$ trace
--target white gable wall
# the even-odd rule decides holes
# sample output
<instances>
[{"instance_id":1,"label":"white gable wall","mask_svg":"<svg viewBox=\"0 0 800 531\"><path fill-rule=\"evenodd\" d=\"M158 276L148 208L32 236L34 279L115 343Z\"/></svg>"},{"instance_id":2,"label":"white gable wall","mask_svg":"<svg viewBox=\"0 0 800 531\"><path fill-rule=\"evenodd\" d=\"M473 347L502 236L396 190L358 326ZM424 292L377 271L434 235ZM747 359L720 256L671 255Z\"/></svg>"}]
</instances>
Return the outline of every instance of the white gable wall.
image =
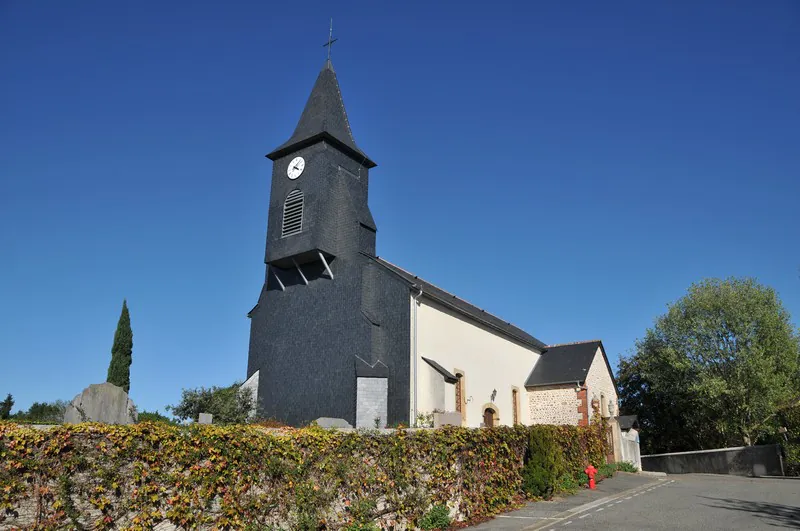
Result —
<instances>
[{"instance_id":1,"label":"white gable wall","mask_svg":"<svg viewBox=\"0 0 800 531\"><path fill-rule=\"evenodd\" d=\"M605 362L602 351L598 346L598 348L586 377L587 397L590 402L595 399L601 401L601 414L604 418L609 416L608 408L608 404L612 404L615 408L615 414L619 413L616 409L618 398L614 384ZM606 405L604 411L602 405ZM589 414L592 414L591 409Z\"/></svg>"},{"instance_id":2,"label":"white gable wall","mask_svg":"<svg viewBox=\"0 0 800 531\"><path fill-rule=\"evenodd\" d=\"M483 421L483 412L487 404L492 403L502 425L513 424L512 399L512 389L517 387L519 406L519 423L530 424L524 383L540 355L535 349L521 344L423 295L416 309L416 363L414 359L415 304L412 296L412 343L411 398L412 420L414 415L415 373L419 376L416 387L416 411L422 413L428 413L445 405L445 411L455 411L455 385L445 383L440 374L421 358L425 357L435 361L453 374L460 372L464 374L464 394L467 426L478 427ZM490 397L495 389L497 392L493 403Z\"/></svg>"}]
</instances>

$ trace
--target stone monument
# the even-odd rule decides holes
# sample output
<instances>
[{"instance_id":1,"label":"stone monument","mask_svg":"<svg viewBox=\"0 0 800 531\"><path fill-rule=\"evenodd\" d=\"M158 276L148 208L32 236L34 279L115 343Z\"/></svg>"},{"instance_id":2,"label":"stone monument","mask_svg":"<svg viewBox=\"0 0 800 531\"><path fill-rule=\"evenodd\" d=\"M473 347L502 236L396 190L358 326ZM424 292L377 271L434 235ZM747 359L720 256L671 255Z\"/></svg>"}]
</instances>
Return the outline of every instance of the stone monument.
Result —
<instances>
[{"instance_id":1,"label":"stone monument","mask_svg":"<svg viewBox=\"0 0 800 531\"><path fill-rule=\"evenodd\" d=\"M106 382L101 384L92 384L75 397L66 408L64 418L64 423L97 422L112 424L128 424L137 422L138 415L134 404L123 389L110 383Z\"/></svg>"}]
</instances>

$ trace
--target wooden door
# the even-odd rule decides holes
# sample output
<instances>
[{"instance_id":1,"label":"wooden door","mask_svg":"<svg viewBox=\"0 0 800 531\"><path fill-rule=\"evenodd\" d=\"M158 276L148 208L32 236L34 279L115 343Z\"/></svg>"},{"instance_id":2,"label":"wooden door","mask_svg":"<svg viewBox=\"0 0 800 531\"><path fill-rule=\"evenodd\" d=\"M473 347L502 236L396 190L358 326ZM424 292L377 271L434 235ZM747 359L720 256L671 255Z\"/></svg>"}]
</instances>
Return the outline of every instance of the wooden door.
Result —
<instances>
[{"instance_id":1,"label":"wooden door","mask_svg":"<svg viewBox=\"0 0 800 531\"><path fill-rule=\"evenodd\" d=\"M487 408L484 412L484 426L489 427L493 427L494 425L494 413L493 409L489 408Z\"/></svg>"}]
</instances>

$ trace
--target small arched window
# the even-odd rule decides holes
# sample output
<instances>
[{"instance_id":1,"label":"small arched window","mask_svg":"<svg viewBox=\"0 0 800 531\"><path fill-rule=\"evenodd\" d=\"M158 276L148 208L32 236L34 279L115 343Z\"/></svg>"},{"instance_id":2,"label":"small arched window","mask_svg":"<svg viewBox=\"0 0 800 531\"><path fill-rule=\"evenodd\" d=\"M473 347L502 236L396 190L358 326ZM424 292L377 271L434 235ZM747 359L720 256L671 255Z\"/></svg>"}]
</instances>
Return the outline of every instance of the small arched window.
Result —
<instances>
[{"instance_id":1,"label":"small arched window","mask_svg":"<svg viewBox=\"0 0 800 531\"><path fill-rule=\"evenodd\" d=\"M296 189L290 192L287 196L284 205L281 237L285 237L302 232L304 199L303 193L300 190Z\"/></svg>"}]
</instances>

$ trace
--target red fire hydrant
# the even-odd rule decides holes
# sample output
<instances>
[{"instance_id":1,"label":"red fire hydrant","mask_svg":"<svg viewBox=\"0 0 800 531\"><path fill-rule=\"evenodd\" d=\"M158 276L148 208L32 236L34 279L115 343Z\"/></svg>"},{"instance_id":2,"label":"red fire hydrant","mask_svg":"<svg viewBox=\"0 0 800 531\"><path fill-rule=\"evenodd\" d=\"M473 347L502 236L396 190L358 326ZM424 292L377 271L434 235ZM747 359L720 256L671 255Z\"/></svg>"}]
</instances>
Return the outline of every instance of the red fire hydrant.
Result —
<instances>
[{"instance_id":1,"label":"red fire hydrant","mask_svg":"<svg viewBox=\"0 0 800 531\"><path fill-rule=\"evenodd\" d=\"M585 470L584 472L586 473L589 478L589 488L593 490L596 488L596 485L594 477L597 472L597 469L590 464Z\"/></svg>"}]
</instances>

